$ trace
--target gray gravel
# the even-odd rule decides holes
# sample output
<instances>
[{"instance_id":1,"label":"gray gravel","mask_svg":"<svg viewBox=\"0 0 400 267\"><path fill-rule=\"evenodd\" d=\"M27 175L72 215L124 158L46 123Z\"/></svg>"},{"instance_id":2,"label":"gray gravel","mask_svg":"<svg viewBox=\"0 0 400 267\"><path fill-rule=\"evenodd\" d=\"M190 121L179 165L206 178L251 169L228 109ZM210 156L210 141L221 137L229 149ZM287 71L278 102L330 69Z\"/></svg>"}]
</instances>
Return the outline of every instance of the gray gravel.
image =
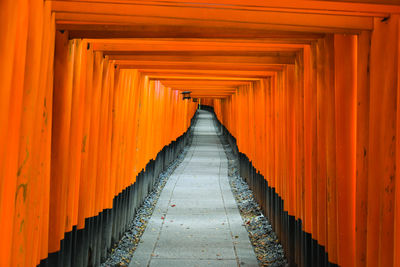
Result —
<instances>
[{"instance_id":1,"label":"gray gravel","mask_svg":"<svg viewBox=\"0 0 400 267\"><path fill-rule=\"evenodd\" d=\"M105 262L101 264L101 267L129 266L132 256L140 241L140 239L154 210L154 208L165 185L168 179L177 166L183 161L191 143L191 138L189 138L189 142L177 159L172 162L165 171L161 173L153 189L145 199L141 207L138 209L134 219L130 223L127 230L120 241L113 246Z\"/></svg>"},{"instance_id":2,"label":"gray gravel","mask_svg":"<svg viewBox=\"0 0 400 267\"><path fill-rule=\"evenodd\" d=\"M247 184L239 174L239 164L237 156L234 154L232 149L223 136L220 136L221 141L224 145L224 149L228 159L228 176L232 191L235 198L245 226L249 234L249 237L260 265L261 266L271 266L275 267L282 266L287 266L287 261L285 257L283 248L279 241L268 220L263 214L260 207L253 197L253 192L249 188Z\"/></svg>"}]
</instances>

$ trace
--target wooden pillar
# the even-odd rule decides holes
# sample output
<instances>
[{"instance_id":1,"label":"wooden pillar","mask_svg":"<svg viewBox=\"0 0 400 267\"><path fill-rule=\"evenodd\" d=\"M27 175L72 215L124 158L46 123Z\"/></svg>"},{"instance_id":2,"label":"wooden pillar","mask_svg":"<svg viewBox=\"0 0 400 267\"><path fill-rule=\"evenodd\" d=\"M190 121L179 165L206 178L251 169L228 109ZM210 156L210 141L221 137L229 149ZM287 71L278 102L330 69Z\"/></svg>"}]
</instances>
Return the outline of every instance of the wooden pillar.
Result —
<instances>
[{"instance_id":1,"label":"wooden pillar","mask_svg":"<svg viewBox=\"0 0 400 267\"><path fill-rule=\"evenodd\" d=\"M394 228L394 191L396 172L395 158L396 138L396 122L398 86L398 78L399 72L397 59L399 50L398 27L399 16L393 15L390 19L382 21L379 17L374 19L374 30L372 34L370 64L370 94L369 149L368 170L368 193L367 242L367 266L393 266Z\"/></svg>"},{"instance_id":2,"label":"wooden pillar","mask_svg":"<svg viewBox=\"0 0 400 267\"><path fill-rule=\"evenodd\" d=\"M57 252L60 248L60 240L63 238L66 212L64 205L66 201L66 193L65 186L67 178L67 162L68 155L71 113L72 84L73 70L74 66L75 48L72 41L68 41L68 32L61 33L57 31L56 35L54 79L53 110L53 120L51 154L50 202L49 219L49 253Z\"/></svg>"},{"instance_id":3,"label":"wooden pillar","mask_svg":"<svg viewBox=\"0 0 400 267\"><path fill-rule=\"evenodd\" d=\"M362 267L366 266L367 225L368 197L368 166L369 150L368 146L369 138L369 107L370 100L369 77L369 59L370 51L371 33L364 31L358 35L357 62L357 107L356 154L356 204L355 214L356 218L355 225L355 233L356 237L355 246L355 267Z\"/></svg>"},{"instance_id":4,"label":"wooden pillar","mask_svg":"<svg viewBox=\"0 0 400 267\"><path fill-rule=\"evenodd\" d=\"M357 36L353 35L342 35L336 34L334 37L335 59L335 110L336 132L336 186L337 216L337 247L338 265L345 267L350 267L355 265L355 210L356 158L356 124L357 107L356 103L357 99Z\"/></svg>"}]
</instances>

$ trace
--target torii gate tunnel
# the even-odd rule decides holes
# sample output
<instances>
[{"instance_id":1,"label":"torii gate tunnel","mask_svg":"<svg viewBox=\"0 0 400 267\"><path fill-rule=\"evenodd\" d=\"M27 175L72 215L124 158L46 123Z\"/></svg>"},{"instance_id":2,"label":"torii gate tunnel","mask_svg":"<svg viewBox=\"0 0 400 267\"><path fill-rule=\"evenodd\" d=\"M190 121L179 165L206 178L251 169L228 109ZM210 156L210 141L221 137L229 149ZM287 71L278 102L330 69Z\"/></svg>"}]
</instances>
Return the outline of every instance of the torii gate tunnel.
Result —
<instances>
[{"instance_id":1,"label":"torii gate tunnel","mask_svg":"<svg viewBox=\"0 0 400 267\"><path fill-rule=\"evenodd\" d=\"M400 74L400 3L396 0L300 0L286 1L199 0L193 1L171 0L0 0L0 216L0 266L77 266L98 265L107 250L119 238L134 215L134 209L146 195L154 178L175 158L184 145L191 120L200 104L215 113L225 132L240 151L240 172L253 189L256 197L282 243L291 266L400 267ZM182 99L182 91L190 91L190 99Z\"/></svg>"}]
</instances>

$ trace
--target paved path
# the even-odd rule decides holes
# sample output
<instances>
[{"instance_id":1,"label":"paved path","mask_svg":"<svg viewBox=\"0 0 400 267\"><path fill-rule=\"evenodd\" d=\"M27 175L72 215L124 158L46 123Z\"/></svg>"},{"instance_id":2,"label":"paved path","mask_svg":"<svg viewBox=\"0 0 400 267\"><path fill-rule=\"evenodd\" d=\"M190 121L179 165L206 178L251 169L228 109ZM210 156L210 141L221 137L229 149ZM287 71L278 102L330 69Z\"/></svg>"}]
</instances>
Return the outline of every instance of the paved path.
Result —
<instances>
[{"instance_id":1,"label":"paved path","mask_svg":"<svg viewBox=\"0 0 400 267\"><path fill-rule=\"evenodd\" d=\"M129 267L140 266L172 266L176 267L185 266L258 266L258 263L229 185L227 174L227 159L216 132L210 113L200 110L199 118L194 129L193 142L183 162L178 166L169 179L161 194L153 214L143 235L140 243L134 254Z\"/></svg>"}]
</instances>

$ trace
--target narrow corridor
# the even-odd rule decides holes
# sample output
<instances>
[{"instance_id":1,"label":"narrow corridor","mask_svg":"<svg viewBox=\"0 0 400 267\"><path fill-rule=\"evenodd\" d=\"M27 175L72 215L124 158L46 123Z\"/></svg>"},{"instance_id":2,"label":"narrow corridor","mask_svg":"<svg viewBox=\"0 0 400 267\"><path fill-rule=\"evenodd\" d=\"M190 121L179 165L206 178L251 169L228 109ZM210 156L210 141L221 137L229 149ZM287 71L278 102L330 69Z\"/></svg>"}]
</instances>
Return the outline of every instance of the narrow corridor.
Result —
<instances>
[{"instance_id":1,"label":"narrow corridor","mask_svg":"<svg viewBox=\"0 0 400 267\"><path fill-rule=\"evenodd\" d=\"M258 0L0 0L0 267L86 267L135 266L245 266L334 267L400 267L400 0L296 0L290 1ZM262 213L263 223L254 219Z\"/></svg>"},{"instance_id":2,"label":"narrow corridor","mask_svg":"<svg viewBox=\"0 0 400 267\"><path fill-rule=\"evenodd\" d=\"M171 175L159 199L154 212L137 249L133 256L130 266L234 266L258 266L257 260L251 245L229 185L228 178L227 159L217 134L211 113L199 110L198 119L194 129L192 144L184 160Z\"/></svg>"}]
</instances>

